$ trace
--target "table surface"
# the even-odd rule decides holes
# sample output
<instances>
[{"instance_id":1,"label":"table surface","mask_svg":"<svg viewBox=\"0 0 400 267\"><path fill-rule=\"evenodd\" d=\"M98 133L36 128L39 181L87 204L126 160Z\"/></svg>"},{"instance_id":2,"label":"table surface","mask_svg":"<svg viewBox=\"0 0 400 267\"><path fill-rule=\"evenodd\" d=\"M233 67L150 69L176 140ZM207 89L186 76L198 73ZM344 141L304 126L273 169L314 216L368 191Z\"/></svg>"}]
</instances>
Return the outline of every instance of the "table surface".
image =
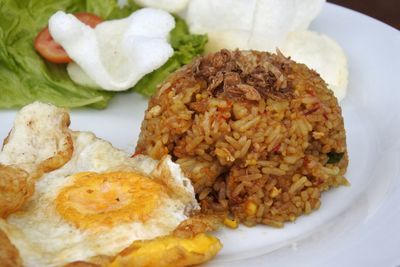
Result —
<instances>
[{"instance_id":1,"label":"table surface","mask_svg":"<svg viewBox=\"0 0 400 267\"><path fill-rule=\"evenodd\" d=\"M400 29L400 0L327 0L329 2L349 8L375 18L395 28Z\"/></svg>"}]
</instances>

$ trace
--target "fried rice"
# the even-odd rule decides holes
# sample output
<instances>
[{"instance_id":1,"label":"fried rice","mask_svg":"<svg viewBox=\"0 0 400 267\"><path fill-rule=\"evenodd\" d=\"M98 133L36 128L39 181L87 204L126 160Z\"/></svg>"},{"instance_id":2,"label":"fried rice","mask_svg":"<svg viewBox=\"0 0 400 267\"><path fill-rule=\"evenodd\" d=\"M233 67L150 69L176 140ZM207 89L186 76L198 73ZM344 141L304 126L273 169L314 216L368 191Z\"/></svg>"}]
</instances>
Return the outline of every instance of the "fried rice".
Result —
<instances>
[{"instance_id":1,"label":"fried rice","mask_svg":"<svg viewBox=\"0 0 400 267\"><path fill-rule=\"evenodd\" d=\"M204 214L221 214L249 226L260 224L282 227L285 221L293 221L302 214L308 214L321 207L321 193L333 187L349 184L344 176L348 162L345 131L341 109L333 93L316 72L283 56L278 50L276 54L253 51L231 51L223 50L197 59L173 74L161 85L150 100L142 125L136 153L143 153L157 159L170 153L192 182Z\"/></svg>"}]
</instances>

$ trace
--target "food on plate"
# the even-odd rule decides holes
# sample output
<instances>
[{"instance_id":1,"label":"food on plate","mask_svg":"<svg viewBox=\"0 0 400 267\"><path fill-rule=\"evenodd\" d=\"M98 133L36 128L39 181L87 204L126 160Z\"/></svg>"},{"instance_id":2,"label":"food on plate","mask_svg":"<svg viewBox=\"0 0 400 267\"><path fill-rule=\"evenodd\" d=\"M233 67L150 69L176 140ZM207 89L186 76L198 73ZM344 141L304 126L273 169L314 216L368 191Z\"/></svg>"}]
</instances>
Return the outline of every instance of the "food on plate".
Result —
<instances>
[{"instance_id":1,"label":"food on plate","mask_svg":"<svg viewBox=\"0 0 400 267\"><path fill-rule=\"evenodd\" d=\"M1 261L3 267L22 267L22 263L18 251L15 247L10 241L7 236L4 232L0 230L0 242L1 246L0 251L0 263Z\"/></svg>"},{"instance_id":2,"label":"food on plate","mask_svg":"<svg viewBox=\"0 0 400 267\"><path fill-rule=\"evenodd\" d=\"M337 43L327 36L310 31L297 31L289 34L286 41L281 48L283 53L290 56L294 61L305 64L310 68L318 71L318 72L338 99L340 101L345 97L348 83L348 73L347 60L342 48Z\"/></svg>"},{"instance_id":3,"label":"food on plate","mask_svg":"<svg viewBox=\"0 0 400 267\"><path fill-rule=\"evenodd\" d=\"M221 248L221 245L216 238L212 236L208 236L203 233L192 238L182 238L171 236L162 237L152 240L136 241L130 246L120 253L113 261L109 267L119 267L124 266L128 267L133 266L166 266L190 266L202 263L207 261L214 257Z\"/></svg>"},{"instance_id":4,"label":"food on plate","mask_svg":"<svg viewBox=\"0 0 400 267\"><path fill-rule=\"evenodd\" d=\"M33 194L34 190L34 186L33 179L30 178L27 172L19 168L16 168L12 166L4 166L0 164L0 190L2 193L0 196L0 200L2 204L0 208L0 217L4 217L20 209L29 197Z\"/></svg>"},{"instance_id":5,"label":"food on plate","mask_svg":"<svg viewBox=\"0 0 400 267\"><path fill-rule=\"evenodd\" d=\"M286 56L290 56L296 61L305 64L309 67L316 70L327 83L329 88L334 92L339 101L343 99L346 93L348 68L345 54L339 44L327 36L312 32L307 30L311 22L319 13L325 1L321 0L255 0L247 2L243 2L232 0L214 1L194 0L189 3L186 18L192 32L206 34L210 38L205 50L215 52L221 49L229 49L256 50L272 52L278 47Z\"/></svg>"},{"instance_id":6,"label":"food on plate","mask_svg":"<svg viewBox=\"0 0 400 267\"><path fill-rule=\"evenodd\" d=\"M191 0L188 6L185 18L190 26L190 30L196 33L203 33L211 34L210 41L215 45L211 46L207 45L209 51L216 51L223 48L255 49L273 51L284 41L288 33L292 31L302 30L306 30L312 20L316 17L325 1L323 0L254 0L243 2L244 1L226 0L217 1L207 0ZM235 36L236 38L225 39L224 36L220 37L213 33L230 31L230 36Z\"/></svg>"},{"instance_id":7,"label":"food on plate","mask_svg":"<svg viewBox=\"0 0 400 267\"><path fill-rule=\"evenodd\" d=\"M0 188L1 192L0 197L0 217L5 217L12 213L21 209L23 204L34 194L35 180L43 175L43 173L49 172L61 167L71 158L73 150L72 138L68 130L70 121L64 110L55 108L47 105L40 105L36 104L25 107L16 117L13 128L8 135L4 142L0 156ZM47 133L39 135L37 133Z\"/></svg>"},{"instance_id":8,"label":"food on plate","mask_svg":"<svg viewBox=\"0 0 400 267\"><path fill-rule=\"evenodd\" d=\"M175 26L174 18L168 12L157 9L143 8L133 13L127 18L102 22L94 28L89 27L74 16L58 10L49 20L49 31L54 40L64 48L73 62L68 64L67 69L70 78L78 84L111 91L122 91L131 88L145 75L162 66L173 54L173 49L167 39L170 32Z\"/></svg>"},{"instance_id":9,"label":"food on plate","mask_svg":"<svg viewBox=\"0 0 400 267\"><path fill-rule=\"evenodd\" d=\"M34 42L37 36L47 25L50 17L59 10L73 14L83 12L93 14L106 21L116 19L127 18L141 7L131 1L127 1L126 5L120 7L116 0L110 0L104 1L100 4L95 0L61 1L49 0L45 1L29 0L17 1L7 0L2 3L0 11L1 22L0 29L3 33L0 39L0 92L0 108L21 107L37 100L61 106L74 108L84 106L95 108L105 108L115 93L101 90L95 90L87 86L81 86L72 81L67 72L66 65L54 64L43 58L34 48ZM175 16L175 28L171 31L169 41L173 49L173 54L164 65L143 77L131 90L135 91L147 96L153 93L157 84L164 80L164 78L202 52L207 39L205 35L190 34L184 20Z\"/></svg>"},{"instance_id":10,"label":"food on plate","mask_svg":"<svg viewBox=\"0 0 400 267\"><path fill-rule=\"evenodd\" d=\"M56 42L54 40L50 34L48 27L45 27L36 37L34 45L37 52L48 61L54 63L68 63L72 61L72 59L68 55L64 49ZM103 21L101 18L93 14L87 13L77 13L73 15L78 18L82 22L90 27L94 28Z\"/></svg>"},{"instance_id":11,"label":"food on plate","mask_svg":"<svg viewBox=\"0 0 400 267\"><path fill-rule=\"evenodd\" d=\"M306 30L314 19L320 12L322 8L326 1L324 0L294 0L295 14L292 23L291 31L293 31Z\"/></svg>"},{"instance_id":12,"label":"food on plate","mask_svg":"<svg viewBox=\"0 0 400 267\"><path fill-rule=\"evenodd\" d=\"M320 75L303 64L297 63L282 55L279 51L275 55L267 52L222 50L199 58L168 77L149 101L136 150L159 160L170 153L192 182L204 213L225 213L225 224L235 228L238 221L247 225L264 224L280 227L287 221L293 221L302 214L308 214L321 206L321 193L333 187L349 184L344 176L348 162L345 131L340 107L337 100Z\"/></svg>"},{"instance_id":13,"label":"food on plate","mask_svg":"<svg viewBox=\"0 0 400 267\"><path fill-rule=\"evenodd\" d=\"M63 266L68 264L89 263L105 266L129 266L131 260L137 260L139 266L146 265L146 260L152 262L160 255L166 255L165 261L173 261L180 255L181 265L199 263L209 260L220 250L221 245L218 239L202 233L190 238L175 236L173 231L199 209L192 185L189 179L184 176L179 166L171 161L171 156L165 156L159 161L143 155L132 157L91 133L73 131L68 128L69 120L68 110L39 102L35 102L23 108L18 114L13 127L0 153L0 240L8 240L5 247L0 246L0 258L7 254L10 262L21 262L25 266ZM5 171L13 172L14 180L3 175ZM17 187L30 194L18 194ZM9 201L18 203L10 207ZM141 255L152 256L144 260ZM135 242L140 240L153 240L144 242ZM31 189L25 189L27 182Z\"/></svg>"},{"instance_id":14,"label":"food on plate","mask_svg":"<svg viewBox=\"0 0 400 267\"><path fill-rule=\"evenodd\" d=\"M149 7L162 9L165 10L169 12L177 13L183 11L186 7L189 1L191 0L136 0L137 3L143 6Z\"/></svg>"}]
</instances>

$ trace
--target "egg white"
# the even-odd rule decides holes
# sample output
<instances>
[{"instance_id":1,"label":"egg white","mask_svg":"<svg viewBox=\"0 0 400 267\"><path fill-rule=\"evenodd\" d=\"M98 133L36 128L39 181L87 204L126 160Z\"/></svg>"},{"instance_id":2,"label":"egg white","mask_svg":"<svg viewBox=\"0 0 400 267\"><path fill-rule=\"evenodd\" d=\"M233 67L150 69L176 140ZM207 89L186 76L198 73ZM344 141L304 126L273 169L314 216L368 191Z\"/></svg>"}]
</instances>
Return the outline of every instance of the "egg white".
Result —
<instances>
[{"instance_id":1,"label":"egg white","mask_svg":"<svg viewBox=\"0 0 400 267\"><path fill-rule=\"evenodd\" d=\"M85 132L73 132L74 152L70 161L60 168L44 175L36 184L36 190L31 199L27 202L22 210L9 216L6 220L0 219L0 228L7 234L11 241L18 249L24 264L28 266L59 266L75 261L84 260L97 255L106 255L111 256L116 254L136 240L149 239L168 234L175 229L178 224L187 218L187 210L198 209L198 204L194 196L194 192L189 180L183 176L178 166L167 157L161 163L144 156L140 156L132 158L126 153L113 147L110 143L97 138L94 134ZM170 182L191 196L187 202L182 199L169 197L162 200L160 205L146 222L133 222L120 224L115 226L94 231L80 229L69 223L57 212L55 205L55 200L61 189L73 184L73 174L89 171L101 173L114 170L134 169L150 175L161 165L168 166L173 177L168 178Z\"/></svg>"}]
</instances>

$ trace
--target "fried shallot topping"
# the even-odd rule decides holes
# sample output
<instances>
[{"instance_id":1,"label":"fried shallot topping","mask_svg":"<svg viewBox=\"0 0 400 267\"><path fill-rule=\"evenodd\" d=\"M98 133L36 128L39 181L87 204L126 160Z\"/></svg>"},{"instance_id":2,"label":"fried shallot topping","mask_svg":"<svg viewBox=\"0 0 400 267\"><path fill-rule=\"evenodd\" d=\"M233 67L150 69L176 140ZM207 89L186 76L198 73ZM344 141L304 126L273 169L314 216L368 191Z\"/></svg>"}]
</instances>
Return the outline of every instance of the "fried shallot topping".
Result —
<instances>
[{"instance_id":1,"label":"fried shallot topping","mask_svg":"<svg viewBox=\"0 0 400 267\"><path fill-rule=\"evenodd\" d=\"M278 51L276 55L263 52L249 51L237 51L220 50L222 51L199 58L195 61L191 70L195 78L206 82L208 91L214 96L221 96L230 99L256 101L268 98L276 98L287 99L292 97L293 88L287 78L290 71L289 64L291 60L287 58Z\"/></svg>"}]
</instances>

